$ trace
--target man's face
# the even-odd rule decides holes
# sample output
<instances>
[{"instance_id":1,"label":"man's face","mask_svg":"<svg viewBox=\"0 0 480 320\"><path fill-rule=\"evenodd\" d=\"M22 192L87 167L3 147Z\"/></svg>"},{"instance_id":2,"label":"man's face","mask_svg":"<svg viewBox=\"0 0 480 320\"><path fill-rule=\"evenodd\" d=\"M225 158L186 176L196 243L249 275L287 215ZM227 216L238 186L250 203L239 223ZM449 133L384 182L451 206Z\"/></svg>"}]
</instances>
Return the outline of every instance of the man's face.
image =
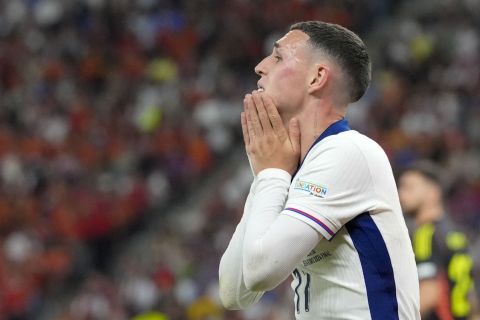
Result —
<instances>
[{"instance_id":1,"label":"man's face","mask_svg":"<svg viewBox=\"0 0 480 320\"><path fill-rule=\"evenodd\" d=\"M399 196L402 208L405 214L412 217L416 216L419 210L423 205L427 198L430 193L431 183L421 174L417 172L413 171L407 171L399 178Z\"/></svg>"},{"instance_id":2,"label":"man's face","mask_svg":"<svg viewBox=\"0 0 480 320\"><path fill-rule=\"evenodd\" d=\"M261 77L258 83L259 90L268 94L274 101L281 115L287 117L291 117L297 113L302 104L306 94L308 80L307 75L310 50L307 43L309 36L299 30L294 30L289 32L275 43L272 54L264 58L255 68L255 72Z\"/></svg>"}]
</instances>

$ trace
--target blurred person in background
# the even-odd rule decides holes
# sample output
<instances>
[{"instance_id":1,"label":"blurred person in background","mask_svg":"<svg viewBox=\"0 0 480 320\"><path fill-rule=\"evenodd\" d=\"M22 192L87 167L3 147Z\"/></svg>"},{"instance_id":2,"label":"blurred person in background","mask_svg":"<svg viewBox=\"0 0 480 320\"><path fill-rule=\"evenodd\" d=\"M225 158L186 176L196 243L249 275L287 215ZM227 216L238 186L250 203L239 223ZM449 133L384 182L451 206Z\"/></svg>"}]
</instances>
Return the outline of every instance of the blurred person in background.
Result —
<instances>
[{"instance_id":1,"label":"blurred person in background","mask_svg":"<svg viewBox=\"0 0 480 320\"><path fill-rule=\"evenodd\" d=\"M345 115L348 105L362 97L370 82L370 60L364 44L358 36L342 26L318 21L310 21L293 24L289 32L274 44L273 52L256 66L255 71L260 77L257 90L244 99L245 111L241 117L243 135L254 178L241 220L220 263L220 295L225 306L231 309L243 309L258 301L265 291L272 290L292 273L296 319L420 319L418 289L414 257L401 209L390 163L382 148L372 140L349 128Z\"/></svg>"},{"instance_id":2,"label":"blurred person in background","mask_svg":"<svg viewBox=\"0 0 480 320\"><path fill-rule=\"evenodd\" d=\"M480 125L480 21L480 1L380 0L338 0L316 1L278 0L250 1L241 0L215 1L150 0L130 1L82 0L1 0L0 11L0 318L8 320L46 320L127 319L156 310L167 315L169 320L184 320L205 303L205 295L221 309L218 297L218 262L241 215L250 184L249 165L236 152L243 152L238 119L244 93L253 89L253 68L288 24L304 20L320 20L338 23L358 33L367 42L374 65L372 83L366 95L348 111L349 126L376 140L386 151L394 170L419 157L437 160L456 183L444 200L451 217L469 231L471 252L476 262L476 279L480 279ZM294 309L289 308L293 293L287 282L264 295L261 303L244 311L223 311L222 320L292 320ZM198 196L198 190L205 190L209 204L178 211L172 207ZM221 176L213 189L203 182ZM234 171L227 178L221 170L224 165Z\"/></svg>"},{"instance_id":3,"label":"blurred person in background","mask_svg":"<svg viewBox=\"0 0 480 320\"><path fill-rule=\"evenodd\" d=\"M468 253L468 239L448 218L443 201L442 182L439 169L434 163L427 161L420 161L406 168L401 174L399 180L399 193L402 207L406 215L414 220L413 234L412 238L420 283L420 309L423 320L468 319L472 311L471 299L474 283L472 277L473 260Z\"/></svg>"}]
</instances>

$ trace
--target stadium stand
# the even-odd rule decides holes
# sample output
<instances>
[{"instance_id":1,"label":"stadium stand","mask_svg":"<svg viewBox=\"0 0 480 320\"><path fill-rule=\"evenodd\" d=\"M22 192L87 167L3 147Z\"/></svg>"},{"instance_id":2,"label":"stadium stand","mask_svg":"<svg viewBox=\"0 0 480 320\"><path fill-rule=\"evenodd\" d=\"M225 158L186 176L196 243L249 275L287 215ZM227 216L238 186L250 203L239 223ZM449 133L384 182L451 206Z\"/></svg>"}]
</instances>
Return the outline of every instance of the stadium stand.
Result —
<instances>
[{"instance_id":1,"label":"stadium stand","mask_svg":"<svg viewBox=\"0 0 480 320\"><path fill-rule=\"evenodd\" d=\"M476 0L275 1L215 0L183 1L129 0L2 0L0 10L0 319L11 320L35 319L74 320L100 319L173 320L226 319L230 320L291 319L291 295L288 282L264 297L264 303L245 312L226 311L220 306L217 295L219 259L240 216L250 179L240 139L239 118L243 95L255 87L254 66L271 47L271 43L291 22L316 19L339 23L353 29L365 38L374 60L374 80L366 96L350 109L350 125L377 140L386 150L395 172L416 159L430 158L443 167L449 188L446 200L451 217L469 231L472 253L477 261L476 276L480 277L480 124L480 2Z\"/></svg>"}]
</instances>

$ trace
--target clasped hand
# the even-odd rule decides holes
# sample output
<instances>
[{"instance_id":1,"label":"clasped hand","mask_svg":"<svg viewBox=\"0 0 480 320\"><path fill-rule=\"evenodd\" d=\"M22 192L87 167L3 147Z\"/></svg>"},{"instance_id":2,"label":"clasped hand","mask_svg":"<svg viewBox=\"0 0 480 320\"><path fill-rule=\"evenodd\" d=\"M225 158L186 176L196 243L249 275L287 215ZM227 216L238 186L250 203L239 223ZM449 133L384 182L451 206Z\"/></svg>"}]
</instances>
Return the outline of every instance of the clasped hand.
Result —
<instances>
[{"instance_id":1,"label":"clasped hand","mask_svg":"<svg viewBox=\"0 0 480 320\"><path fill-rule=\"evenodd\" d=\"M298 166L300 157L300 130L298 120L294 118L290 120L288 131L285 127L275 105L270 97L263 93L255 92L245 95L244 104L244 111L241 115L241 121L243 136L247 154L249 158L255 175L264 169L271 168L277 168L282 169L292 174L295 172Z\"/></svg>"}]
</instances>

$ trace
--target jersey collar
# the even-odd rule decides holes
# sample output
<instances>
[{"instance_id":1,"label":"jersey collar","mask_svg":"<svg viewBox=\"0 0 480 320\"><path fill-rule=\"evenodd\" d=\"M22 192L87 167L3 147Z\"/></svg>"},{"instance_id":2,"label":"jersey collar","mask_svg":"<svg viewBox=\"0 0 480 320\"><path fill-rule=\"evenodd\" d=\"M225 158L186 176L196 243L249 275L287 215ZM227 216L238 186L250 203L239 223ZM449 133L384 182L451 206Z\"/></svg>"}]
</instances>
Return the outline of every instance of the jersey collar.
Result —
<instances>
[{"instance_id":1,"label":"jersey collar","mask_svg":"<svg viewBox=\"0 0 480 320\"><path fill-rule=\"evenodd\" d=\"M308 154L314 146L327 137L338 134L342 132L351 130L348 124L348 123L347 119L343 118L342 119L335 122L330 125L314 142L307 152L303 160L298 167L296 171L292 176L292 181L301 167Z\"/></svg>"}]
</instances>

